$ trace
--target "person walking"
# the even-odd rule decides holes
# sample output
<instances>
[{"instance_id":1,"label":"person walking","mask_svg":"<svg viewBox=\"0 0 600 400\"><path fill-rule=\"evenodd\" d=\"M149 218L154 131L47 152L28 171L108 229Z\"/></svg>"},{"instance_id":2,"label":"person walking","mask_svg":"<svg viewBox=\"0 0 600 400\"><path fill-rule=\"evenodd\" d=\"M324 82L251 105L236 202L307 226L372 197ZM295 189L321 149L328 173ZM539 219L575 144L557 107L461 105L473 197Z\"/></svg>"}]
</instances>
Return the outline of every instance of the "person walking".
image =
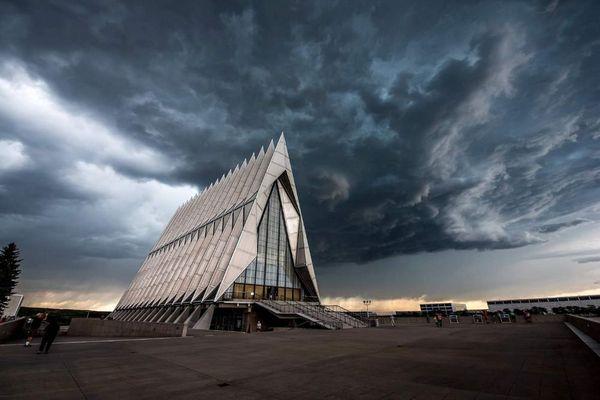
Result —
<instances>
[{"instance_id":1,"label":"person walking","mask_svg":"<svg viewBox=\"0 0 600 400\"><path fill-rule=\"evenodd\" d=\"M26 334L26 340L25 347L30 347L34 336L37 332L41 325L41 324L45 317L45 313L38 313L32 318L28 318L25 328Z\"/></svg>"},{"instance_id":2,"label":"person walking","mask_svg":"<svg viewBox=\"0 0 600 400\"><path fill-rule=\"evenodd\" d=\"M39 349L38 348L37 354L41 354L43 352L47 354L53 342L57 335L59 330L59 326L58 322L54 316L48 315L46 318L47 325L44 332Z\"/></svg>"}]
</instances>

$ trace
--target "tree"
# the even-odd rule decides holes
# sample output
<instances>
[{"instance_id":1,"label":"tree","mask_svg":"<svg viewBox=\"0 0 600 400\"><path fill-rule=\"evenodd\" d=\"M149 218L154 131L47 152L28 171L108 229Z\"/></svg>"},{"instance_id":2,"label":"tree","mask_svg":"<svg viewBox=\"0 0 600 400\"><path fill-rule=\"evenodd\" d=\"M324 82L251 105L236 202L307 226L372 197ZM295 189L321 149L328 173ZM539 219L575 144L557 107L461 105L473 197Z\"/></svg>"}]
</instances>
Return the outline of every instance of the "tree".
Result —
<instances>
[{"instance_id":1,"label":"tree","mask_svg":"<svg viewBox=\"0 0 600 400\"><path fill-rule=\"evenodd\" d=\"M13 292L14 287L16 286L20 271L20 264L22 260L19 258L20 252L15 243L11 243L3 247L0 253L0 313L2 313L8 302L9 297Z\"/></svg>"}]
</instances>

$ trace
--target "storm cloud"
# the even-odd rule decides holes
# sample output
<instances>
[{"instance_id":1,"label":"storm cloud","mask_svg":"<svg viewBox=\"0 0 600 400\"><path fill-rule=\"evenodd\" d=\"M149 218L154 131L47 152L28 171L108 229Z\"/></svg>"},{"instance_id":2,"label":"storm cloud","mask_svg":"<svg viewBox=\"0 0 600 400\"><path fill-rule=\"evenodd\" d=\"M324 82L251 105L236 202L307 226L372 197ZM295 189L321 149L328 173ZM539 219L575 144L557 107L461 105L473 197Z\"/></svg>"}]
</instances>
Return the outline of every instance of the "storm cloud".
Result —
<instances>
[{"instance_id":1,"label":"storm cloud","mask_svg":"<svg viewBox=\"0 0 600 400\"><path fill-rule=\"evenodd\" d=\"M33 292L55 291L94 280L95 285L125 286L177 205L285 130L314 259L319 268L342 263L367 263L393 256L450 250L488 250L518 248L547 242L560 229L598 220L597 202L600 191L600 27L598 2L513 2L509 3L395 2L43 2L14 1L0 3L0 241L18 241L27 260L28 289Z\"/></svg>"}]
</instances>

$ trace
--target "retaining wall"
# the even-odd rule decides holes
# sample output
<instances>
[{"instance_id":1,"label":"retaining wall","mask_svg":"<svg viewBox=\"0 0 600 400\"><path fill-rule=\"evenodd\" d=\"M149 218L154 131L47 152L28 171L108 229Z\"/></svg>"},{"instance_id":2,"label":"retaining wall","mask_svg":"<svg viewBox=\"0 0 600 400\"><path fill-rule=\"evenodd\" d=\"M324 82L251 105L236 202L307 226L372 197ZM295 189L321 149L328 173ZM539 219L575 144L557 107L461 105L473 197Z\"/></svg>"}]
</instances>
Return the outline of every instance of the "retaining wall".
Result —
<instances>
[{"instance_id":1,"label":"retaining wall","mask_svg":"<svg viewBox=\"0 0 600 400\"><path fill-rule=\"evenodd\" d=\"M94 319L90 318L73 318L69 327L68 334L70 336L116 337L171 337L182 336L183 328L183 324L142 322Z\"/></svg>"},{"instance_id":2,"label":"retaining wall","mask_svg":"<svg viewBox=\"0 0 600 400\"><path fill-rule=\"evenodd\" d=\"M18 335L22 330L25 322L25 318L19 318L14 320L2 323L0 323L0 343L8 340Z\"/></svg>"},{"instance_id":3,"label":"retaining wall","mask_svg":"<svg viewBox=\"0 0 600 400\"><path fill-rule=\"evenodd\" d=\"M600 321L589 318L579 316L571 315L566 315L566 321L570 323L577 328L598 342L600 342Z\"/></svg>"}]
</instances>

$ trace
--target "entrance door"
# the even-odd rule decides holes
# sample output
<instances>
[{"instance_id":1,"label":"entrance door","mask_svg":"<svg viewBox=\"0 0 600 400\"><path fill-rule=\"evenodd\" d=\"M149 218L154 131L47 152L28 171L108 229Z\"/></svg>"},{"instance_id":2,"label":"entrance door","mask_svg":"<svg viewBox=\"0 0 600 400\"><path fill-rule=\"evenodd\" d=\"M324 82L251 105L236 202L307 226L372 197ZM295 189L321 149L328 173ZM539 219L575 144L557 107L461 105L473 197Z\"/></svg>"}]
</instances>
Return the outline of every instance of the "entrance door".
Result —
<instances>
[{"instance_id":1,"label":"entrance door","mask_svg":"<svg viewBox=\"0 0 600 400\"><path fill-rule=\"evenodd\" d=\"M270 286L268 286L266 287L267 291L267 299L272 300L277 300L278 291L278 287Z\"/></svg>"}]
</instances>

